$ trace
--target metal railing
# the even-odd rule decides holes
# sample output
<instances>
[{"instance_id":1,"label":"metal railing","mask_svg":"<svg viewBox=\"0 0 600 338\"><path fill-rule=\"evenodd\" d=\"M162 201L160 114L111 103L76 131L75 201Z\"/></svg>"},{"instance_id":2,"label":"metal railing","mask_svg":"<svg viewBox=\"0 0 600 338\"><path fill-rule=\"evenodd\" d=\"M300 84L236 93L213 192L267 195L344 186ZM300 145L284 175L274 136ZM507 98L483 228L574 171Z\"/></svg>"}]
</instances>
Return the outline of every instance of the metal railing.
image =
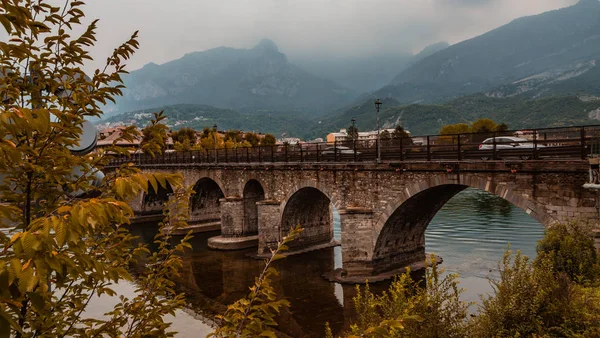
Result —
<instances>
[{"instance_id":1,"label":"metal railing","mask_svg":"<svg viewBox=\"0 0 600 338\"><path fill-rule=\"evenodd\" d=\"M138 153L127 156L116 157L109 165L113 166L133 162L139 165L152 164L212 164L235 163L285 163L356 162L375 162L377 158L377 143L381 142L381 161L387 162L408 161L437 161L442 160L465 161L570 159L585 159L592 154L600 152L600 125L536 129L515 131L445 135L434 135L392 138L379 140L344 140L331 143L305 143L293 145L282 145L251 147L225 148L206 150L176 151L165 152L155 157Z\"/></svg>"}]
</instances>

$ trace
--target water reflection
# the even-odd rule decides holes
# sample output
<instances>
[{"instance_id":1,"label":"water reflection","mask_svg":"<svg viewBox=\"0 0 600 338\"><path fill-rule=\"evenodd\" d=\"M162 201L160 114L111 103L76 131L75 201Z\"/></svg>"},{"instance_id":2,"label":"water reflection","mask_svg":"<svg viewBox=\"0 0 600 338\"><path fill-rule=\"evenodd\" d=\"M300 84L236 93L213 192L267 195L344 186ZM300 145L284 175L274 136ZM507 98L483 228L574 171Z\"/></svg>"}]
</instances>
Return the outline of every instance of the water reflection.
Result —
<instances>
[{"instance_id":1,"label":"water reflection","mask_svg":"<svg viewBox=\"0 0 600 338\"><path fill-rule=\"evenodd\" d=\"M543 236L543 227L523 211L499 198L478 190L468 189L456 196L446 204L429 225L426 234L426 251L436 253L444 258L443 266L447 272L458 272L461 276L461 286L467 289L463 299L469 301L477 301L479 294L491 291L486 278L496 276L497 264L509 242L514 250L519 249L531 257L535 256L535 243ZM323 337L325 324L329 322L334 334L348 327L353 318L352 305L355 290L353 286L331 283L322 278L323 273L341 266L341 248L330 248L324 250L291 257L277 262L276 266L281 274L272 282L276 292L290 301L290 309L283 312L278 320L281 332L293 337ZM219 233L196 234L192 241L193 249L184 256L184 265L177 287L186 293L188 306L185 312L179 312L173 327L181 332L180 337L202 337L209 329L202 321L193 318L213 318L216 314L225 312L227 305L247 295L249 287L263 268L263 262L246 256L255 250L231 252L212 251L207 248L207 239ZM152 243L157 228L152 225L137 225L131 230L146 243ZM334 211L334 237L340 239L339 215ZM375 291L387 288L388 283L379 283L371 287ZM197 320L198 330L191 329L190 321Z\"/></svg>"}]
</instances>

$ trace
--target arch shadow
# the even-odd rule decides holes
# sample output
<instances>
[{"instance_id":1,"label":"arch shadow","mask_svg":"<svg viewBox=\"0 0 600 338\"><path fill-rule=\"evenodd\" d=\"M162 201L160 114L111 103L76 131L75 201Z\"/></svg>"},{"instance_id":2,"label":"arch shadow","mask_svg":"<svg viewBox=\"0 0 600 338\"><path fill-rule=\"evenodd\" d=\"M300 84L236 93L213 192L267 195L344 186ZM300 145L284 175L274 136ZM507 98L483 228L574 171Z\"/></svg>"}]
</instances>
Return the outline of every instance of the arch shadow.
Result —
<instances>
[{"instance_id":1,"label":"arch shadow","mask_svg":"<svg viewBox=\"0 0 600 338\"><path fill-rule=\"evenodd\" d=\"M158 184L158 188L159 189L155 190L152 185L148 183L148 193L143 194L142 202L141 215L149 215L162 214L164 206L168 202L170 194L173 194L173 190L168 181L166 187L161 186L163 185Z\"/></svg>"},{"instance_id":2,"label":"arch shadow","mask_svg":"<svg viewBox=\"0 0 600 338\"><path fill-rule=\"evenodd\" d=\"M298 190L287 200L281 216L280 238L285 237L293 227L300 225L304 230L297 238L288 245L292 249L299 249L321 244L331 242L333 238L333 222L332 203L329 197L324 193L318 189L313 187L305 187Z\"/></svg>"},{"instance_id":3,"label":"arch shadow","mask_svg":"<svg viewBox=\"0 0 600 338\"><path fill-rule=\"evenodd\" d=\"M193 189L195 193L191 196L190 203L190 222L197 223L203 223L220 222L220 199L225 197L223 191L216 181L215 181L210 178L205 177L198 180L194 186Z\"/></svg>"},{"instance_id":4,"label":"arch shadow","mask_svg":"<svg viewBox=\"0 0 600 338\"><path fill-rule=\"evenodd\" d=\"M552 217L543 211L538 210L533 202L513 192L510 186L504 185L497 187L493 186L487 180L478 184L469 184L444 183L437 185L431 185L420 183L407 188L403 197L396 205L390 205L376 223L377 237L372 257L373 269L377 273L410 265L415 262L425 260L425 232L428 225L442 207L457 194L468 188L474 188L488 192L501 198L522 209L533 218L548 227L555 221Z\"/></svg>"},{"instance_id":5,"label":"arch shadow","mask_svg":"<svg viewBox=\"0 0 600 338\"><path fill-rule=\"evenodd\" d=\"M247 235L252 235L258 233L258 208L256 203L265 199L265 192L261 184L256 179L251 179L245 184L243 192L243 208L244 212L243 229L243 233Z\"/></svg>"}]
</instances>

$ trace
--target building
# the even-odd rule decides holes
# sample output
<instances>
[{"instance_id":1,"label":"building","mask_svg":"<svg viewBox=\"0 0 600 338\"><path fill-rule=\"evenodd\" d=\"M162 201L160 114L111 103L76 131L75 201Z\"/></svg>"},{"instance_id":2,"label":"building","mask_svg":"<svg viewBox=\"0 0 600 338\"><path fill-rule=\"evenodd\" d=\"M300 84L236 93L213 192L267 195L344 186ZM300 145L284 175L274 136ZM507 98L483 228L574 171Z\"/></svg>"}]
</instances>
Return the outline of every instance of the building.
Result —
<instances>
[{"instance_id":1,"label":"building","mask_svg":"<svg viewBox=\"0 0 600 338\"><path fill-rule=\"evenodd\" d=\"M349 140L347 129L341 129L339 132L331 133L326 136L327 143L332 144L336 142L343 142ZM377 130L374 131L358 132L357 141L370 141L375 142L377 139L377 135L378 133ZM380 133L386 130L391 136L396 129L380 129ZM405 131L410 135L410 131L406 130Z\"/></svg>"}]
</instances>

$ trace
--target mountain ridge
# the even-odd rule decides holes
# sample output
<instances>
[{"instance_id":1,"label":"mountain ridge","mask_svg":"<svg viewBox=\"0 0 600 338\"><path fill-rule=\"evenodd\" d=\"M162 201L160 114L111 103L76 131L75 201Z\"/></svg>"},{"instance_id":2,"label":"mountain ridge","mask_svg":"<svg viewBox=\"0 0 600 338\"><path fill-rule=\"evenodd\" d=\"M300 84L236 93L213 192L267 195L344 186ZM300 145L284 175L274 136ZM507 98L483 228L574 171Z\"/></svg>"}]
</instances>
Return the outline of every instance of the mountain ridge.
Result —
<instances>
[{"instance_id":1,"label":"mountain ridge","mask_svg":"<svg viewBox=\"0 0 600 338\"><path fill-rule=\"evenodd\" d=\"M123 97L117 99L116 106L107 108L108 112L121 112L174 104L203 104L242 110L264 110L301 111L306 114L316 115L348 102L354 97L354 93L331 80L321 78L309 73L289 62L287 56L280 52L276 44L266 38L251 49L238 49L227 47L219 47L205 51L188 53L182 57L159 65L150 63L124 77L124 81L127 88L123 90Z\"/></svg>"}]
</instances>

